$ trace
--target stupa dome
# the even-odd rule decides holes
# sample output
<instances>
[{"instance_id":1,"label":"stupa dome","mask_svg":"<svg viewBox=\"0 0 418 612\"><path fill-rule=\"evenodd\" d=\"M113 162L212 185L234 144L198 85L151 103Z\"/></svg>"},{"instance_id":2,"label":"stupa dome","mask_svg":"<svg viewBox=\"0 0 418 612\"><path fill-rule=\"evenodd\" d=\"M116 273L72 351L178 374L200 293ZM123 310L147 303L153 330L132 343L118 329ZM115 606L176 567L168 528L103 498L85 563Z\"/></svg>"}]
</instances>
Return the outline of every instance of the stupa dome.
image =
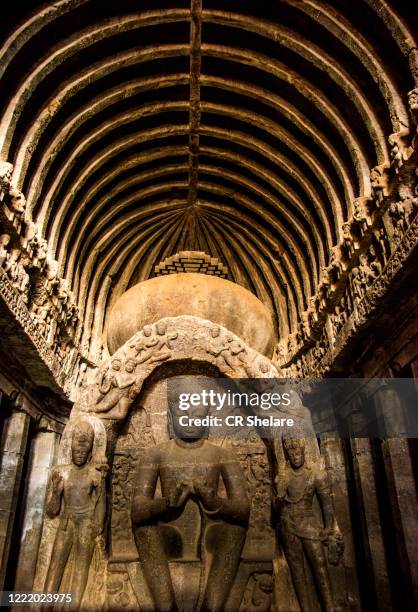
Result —
<instances>
[{"instance_id":1,"label":"stupa dome","mask_svg":"<svg viewBox=\"0 0 418 612\"><path fill-rule=\"evenodd\" d=\"M136 284L119 297L112 309L107 322L106 329L108 351L112 354L144 326L155 322L162 318L184 315L190 315L206 319L223 326L241 338L246 344L268 357L272 356L275 334L270 311L256 296L242 286L218 276L189 272L180 272L156 277Z\"/></svg>"}]
</instances>

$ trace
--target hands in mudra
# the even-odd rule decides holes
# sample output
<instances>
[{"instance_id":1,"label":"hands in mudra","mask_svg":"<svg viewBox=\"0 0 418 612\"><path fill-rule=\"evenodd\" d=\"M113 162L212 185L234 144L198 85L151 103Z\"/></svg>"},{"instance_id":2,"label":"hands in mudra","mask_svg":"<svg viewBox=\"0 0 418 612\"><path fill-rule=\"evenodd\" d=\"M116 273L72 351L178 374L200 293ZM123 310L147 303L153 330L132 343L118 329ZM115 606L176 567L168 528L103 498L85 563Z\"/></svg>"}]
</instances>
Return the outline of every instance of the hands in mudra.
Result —
<instances>
[{"instance_id":1,"label":"hands in mudra","mask_svg":"<svg viewBox=\"0 0 418 612\"><path fill-rule=\"evenodd\" d=\"M213 511L219 508L219 500L216 495L215 491L212 487L208 487L205 482L201 483L195 480L193 484L185 483L178 484L173 492L169 497L169 506L175 508L181 508L186 502L190 496L194 495L199 500L200 500L204 508L209 511Z\"/></svg>"}]
</instances>

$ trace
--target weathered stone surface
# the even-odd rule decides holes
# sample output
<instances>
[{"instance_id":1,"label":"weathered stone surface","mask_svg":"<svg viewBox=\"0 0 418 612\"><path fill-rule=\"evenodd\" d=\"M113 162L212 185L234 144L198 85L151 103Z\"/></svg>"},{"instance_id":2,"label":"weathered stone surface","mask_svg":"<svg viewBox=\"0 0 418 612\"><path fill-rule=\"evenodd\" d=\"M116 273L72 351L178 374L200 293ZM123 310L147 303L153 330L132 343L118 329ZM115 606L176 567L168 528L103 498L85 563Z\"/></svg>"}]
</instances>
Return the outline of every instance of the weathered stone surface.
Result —
<instances>
[{"instance_id":1,"label":"weathered stone surface","mask_svg":"<svg viewBox=\"0 0 418 612\"><path fill-rule=\"evenodd\" d=\"M123 610L173 607L172 589L179 610L199 608L206 595L208 609L221 607L229 612L299 612L298 597L308 610L417 609L417 442L402 439L340 440L332 436L347 424L325 404L319 416L329 423L329 439L306 441L306 465L297 467L280 440L271 445L254 431L246 440L217 440L210 432L210 475L226 469L222 457L241 475L238 509L250 506L245 522L218 516L218 538L209 527L209 512L221 512L213 503L234 498L229 485L191 482L209 445L188 449L196 465L185 465L176 449L169 466L163 463L171 448L167 428L166 382L176 376L277 377L408 377L417 375L416 253L418 220L418 47L410 4L388 0L283 0L279 2L156 2L60 0L44 4L17 1L5 14L0 45L0 390L0 427L7 438L11 405L26 413L14 427L20 433L1 462L0 575L26 588L74 588L77 608ZM141 538L149 526L140 511L160 505L165 470L173 481L164 484L169 507L166 537ZM151 475L159 484L137 507L138 525L132 526L131 514L136 483L146 489ZM21 543L20 558L7 554L18 491L24 505L14 522ZM355 419L380 408L379 398L367 395ZM225 583L203 580L212 555ZM78 467L80 426L91 446ZM106 488L107 523L93 515ZM60 434L69 416L55 461L49 431ZM24 453L25 422L39 432ZM140 556L163 539L167 546L145 562ZM22 463L28 480L18 485ZM219 555L221 544L230 545L230 554ZM179 482L188 469L189 482ZM75 548L67 559L65 547Z\"/></svg>"},{"instance_id":2,"label":"weathered stone surface","mask_svg":"<svg viewBox=\"0 0 418 612\"><path fill-rule=\"evenodd\" d=\"M0 499L0 588L3 588L12 536L22 471L30 417L24 412L15 411L7 419L4 424L1 442L0 487L1 494Z\"/></svg>"},{"instance_id":3,"label":"weathered stone surface","mask_svg":"<svg viewBox=\"0 0 418 612\"><path fill-rule=\"evenodd\" d=\"M41 540L44 510L49 472L56 460L59 438L55 432L40 430L36 435L31 444L29 459L29 468L26 482L25 501L25 506L22 521L22 530L14 589L20 591L32 591L36 569L37 553Z\"/></svg>"}]
</instances>

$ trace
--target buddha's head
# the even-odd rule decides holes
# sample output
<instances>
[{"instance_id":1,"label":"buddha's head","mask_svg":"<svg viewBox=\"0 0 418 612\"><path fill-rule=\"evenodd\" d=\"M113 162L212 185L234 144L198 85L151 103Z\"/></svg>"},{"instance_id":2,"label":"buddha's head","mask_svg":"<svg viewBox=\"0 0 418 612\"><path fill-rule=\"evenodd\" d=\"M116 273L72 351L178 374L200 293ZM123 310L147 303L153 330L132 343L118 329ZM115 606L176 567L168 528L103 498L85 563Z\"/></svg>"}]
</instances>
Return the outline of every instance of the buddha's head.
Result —
<instances>
[{"instance_id":1,"label":"buddha's head","mask_svg":"<svg viewBox=\"0 0 418 612\"><path fill-rule=\"evenodd\" d=\"M187 411L180 409L179 406L173 403L168 412L170 436L174 438L188 440L195 440L207 437L208 431L208 427L196 423L196 419L202 419L208 415L209 411L209 407L202 404L196 405L191 405Z\"/></svg>"}]
</instances>

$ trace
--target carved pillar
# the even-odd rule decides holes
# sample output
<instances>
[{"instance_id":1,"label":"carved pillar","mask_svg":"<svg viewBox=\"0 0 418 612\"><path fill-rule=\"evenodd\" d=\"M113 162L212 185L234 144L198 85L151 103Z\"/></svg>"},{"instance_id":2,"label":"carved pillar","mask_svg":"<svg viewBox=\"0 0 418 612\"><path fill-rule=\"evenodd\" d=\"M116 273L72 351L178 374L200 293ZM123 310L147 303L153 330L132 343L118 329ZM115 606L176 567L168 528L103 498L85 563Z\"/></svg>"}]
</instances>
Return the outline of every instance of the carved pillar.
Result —
<instances>
[{"instance_id":1,"label":"carved pillar","mask_svg":"<svg viewBox=\"0 0 418 612\"><path fill-rule=\"evenodd\" d=\"M0 494L0 590L3 588L9 554L14 521L23 465L26 448L30 416L24 412L13 410L12 414L6 420L4 425L1 444Z\"/></svg>"},{"instance_id":2,"label":"carved pillar","mask_svg":"<svg viewBox=\"0 0 418 612\"><path fill-rule=\"evenodd\" d=\"M348 597L350 610L358 610L360 599L356 568L356 559L352 535L353 527L350 515L349 496L343 445L342 441L336 433L332 436L321 439L321 451L332 488L334 509L336 514L338 524L344 536L345 547L344 558L344 563L336 568L330 568L335 583L338 588L338 594L337 599L341 598L340 606L344 607L344 596Z\"/></svg>"},{"instance_id":3,"label":"carved pillar","mask_svg":"<svg viewBox=\"0 0 418 612\"><path fill-rule=\"evenodd\" d=\"M357 493L358 511L358 518L361 523L365 560L370 569L368 576L373 580L373 594L376 599L375 604L380 611L387 612L393 609L389 583L387 562L381 524L372 443L369 438L352 438L350 441L355 483ZM372 590L369 585L368 592Z\"/></svg>"},{"instance_id":4,"label":"carved pillar","mask_svg":"<svg viewBox=\"0 0 418 612\"><path fill-rule=\"evenodd\" d=\"M47 484L50 469L55 462L59 440L59 435L53 431L38 430L31 443L27 481L25 495L25 504L22 525L21 539L15 584L14 589L18 591L28 591L32 590L35 576L37 556L42 533L43 518Z\"/></svg>"},{"instance_id":5,"label":"carved pillar","mask_svg":"<svg viewBox=\"0 0 418 612\"><path fill-rule=\"evenodd\" d=\"M393 609L388 574L388 568L380 513L378 491L379 485L377 481L372 439L367 437L369 424L367 415L369 398L365 395L354 396L348 416L349 432L366 437L352 437L348 438L349 466L352 472L353 484L355 488L352 498L355 510L353 517L354 523L354 533L358 533L361 546L362 563L365 570L360 577L363 588L363 598L367 598L366 605L371 608L376 608L383 612L388 612Z\"/></svg>"},{"instance_id":6,"label":"carved pillar","mask_svg":"<svg viewBox=\"0 0 418 612\"><path fill-rule=\"evenodd\" d=\"M387 438L382 441L382 451L386 476L388 487L399 558L402 574L405 582L403 586L405 594L410 602L418 606L418 549L416 545L416 527L418 523L418 508L417 504L414 474L407 437L399 437L397 438ZM383 417L387 426L392 414L399 414L400 410L395 408L395 404L400 402L400 398L391 387L382 387L376 393L374 397L376 405ZM399 423L395 422L394 426L399 428ZM393 424L389 431L393 429Z\"/></svg>"}]
</instances>

